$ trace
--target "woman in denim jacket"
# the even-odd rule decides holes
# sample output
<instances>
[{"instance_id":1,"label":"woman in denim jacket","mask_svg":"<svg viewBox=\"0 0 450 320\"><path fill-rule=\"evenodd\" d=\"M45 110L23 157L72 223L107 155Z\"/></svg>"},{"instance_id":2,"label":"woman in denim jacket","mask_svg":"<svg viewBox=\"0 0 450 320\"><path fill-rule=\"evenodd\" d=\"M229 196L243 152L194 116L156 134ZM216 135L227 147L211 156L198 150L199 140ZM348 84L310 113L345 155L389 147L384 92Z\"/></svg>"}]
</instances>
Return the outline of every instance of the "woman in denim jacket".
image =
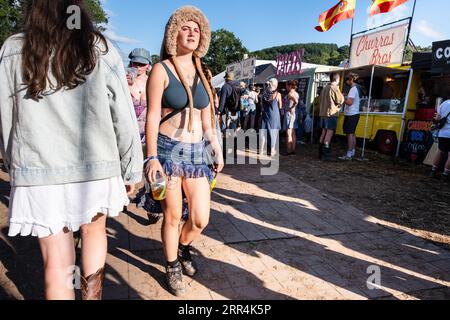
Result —
<instances>
[{"instance_id":1,"label":"woman in denim jacket","mask_svg":"<svg viewBox=\"0 0 450 320\"><path fill-rule=\"evenodd\" d=\"M82 1L27 0L25 4L24 32L8 39L0 51L0 147L5 165L10 174L11 192L9 209L10 219L9 236L38 236L44 264L46 299L75 299L74 289L69 286L71 274L75 269L75 254L73 233L81 228L82 245L81 258L81 282L82 298L88 300L101 299L104 268L107 253L106 216L117 216L128 203L127 191L132 194L135 184L141 181L143 157L136 120L121 57L111 44L95 29ZM67 12L71 5L76 5L80 10L80 25L73 24Z\"/></svg>"}]
</instances>

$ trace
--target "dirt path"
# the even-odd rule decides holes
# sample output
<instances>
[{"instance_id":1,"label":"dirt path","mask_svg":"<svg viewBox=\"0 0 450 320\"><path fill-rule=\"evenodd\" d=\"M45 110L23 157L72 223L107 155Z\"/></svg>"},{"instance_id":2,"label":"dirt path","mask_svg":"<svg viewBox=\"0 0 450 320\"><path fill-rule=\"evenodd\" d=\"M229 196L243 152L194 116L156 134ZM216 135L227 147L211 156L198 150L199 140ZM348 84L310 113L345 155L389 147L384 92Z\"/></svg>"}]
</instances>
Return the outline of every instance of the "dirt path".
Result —
<instances>
[{"instance_id":1,"label":"dirt path","mask_svg":"<svg viewBox=\"0 0 450 320\"><path fill-rule=\"evenodd\" d=\"M296 156L282 157L281 162L281 170L322 191L343 200L371 215L412 231L417 235L450 249L450 185L439 180L430 179L428 175L430 168L423 165L416 165L402 160L394 161L392 157L382 155L370 149L366 155L369 160L364 162L357 161L349 162L344 162L337 160L330 162L322 162L317 160L318 146L301 146ZM345 153L340 143L334 145L333 153L334 159Z\"/></svg>"}]
</instances>

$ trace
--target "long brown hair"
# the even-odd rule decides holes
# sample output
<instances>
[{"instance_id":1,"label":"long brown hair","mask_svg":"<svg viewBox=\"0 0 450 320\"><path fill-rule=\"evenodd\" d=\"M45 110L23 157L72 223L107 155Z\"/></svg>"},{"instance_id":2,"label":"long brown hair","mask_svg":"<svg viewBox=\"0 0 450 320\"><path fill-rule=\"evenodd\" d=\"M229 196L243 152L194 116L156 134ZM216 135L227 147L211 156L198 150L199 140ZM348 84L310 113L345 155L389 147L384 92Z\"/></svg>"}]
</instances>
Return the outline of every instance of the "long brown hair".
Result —
<instances>
[{"instance_id":1,"label":"long brown hair","mask_svg":"<svg viewBox=\"0 0 450 320\"><path fill-rule=\"evenodd\" d=\"M86 8L83 0L26 0L24 8L24 42L22 56L23 79L27 88L28 97L35 100L41 99L46 90L47 86L52 90L57 91L64 88L73 89L85 82L87 77L96 67L98 57L97 44L102 41L105 49L102 53L108 52L108 46L105 38L96 28L89 13ZM66 22L71 15L67 13L69 6L77 6L80 10L80 28L69 29ZM50 70L56 84L52 82L49 77Z\"/></svg>"}]
</instances>

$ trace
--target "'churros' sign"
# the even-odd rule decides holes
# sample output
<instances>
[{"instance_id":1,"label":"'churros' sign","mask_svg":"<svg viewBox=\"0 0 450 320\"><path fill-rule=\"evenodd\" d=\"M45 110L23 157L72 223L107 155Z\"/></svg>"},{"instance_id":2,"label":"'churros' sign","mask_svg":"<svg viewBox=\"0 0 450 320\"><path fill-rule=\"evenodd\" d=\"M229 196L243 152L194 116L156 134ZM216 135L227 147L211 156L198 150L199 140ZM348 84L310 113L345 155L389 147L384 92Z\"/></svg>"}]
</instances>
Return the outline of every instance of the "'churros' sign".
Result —
<instances>
[{"instance_id":1,"label":"'churros' sign","mask_svg":"<svg viewBox=\"0 0 450 320\"><path fill-rule=\"evenodd\" d=\"M408 27L408 24L402 24L402 25L376 32L356 37L352 39L352 49L351 53L350 68L369 65L379 65L400 64L402 63Z\"/></svg>"}]
</instances>

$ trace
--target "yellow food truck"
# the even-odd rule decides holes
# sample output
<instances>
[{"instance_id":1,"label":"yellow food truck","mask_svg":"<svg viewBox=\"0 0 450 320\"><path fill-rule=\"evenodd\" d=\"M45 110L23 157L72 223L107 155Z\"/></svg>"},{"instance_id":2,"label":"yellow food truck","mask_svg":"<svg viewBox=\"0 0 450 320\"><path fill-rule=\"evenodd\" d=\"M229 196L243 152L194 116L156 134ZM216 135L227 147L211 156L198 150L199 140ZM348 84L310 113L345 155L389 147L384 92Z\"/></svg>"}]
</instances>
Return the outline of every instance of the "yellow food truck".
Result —
<instances>
[{"instance_id":1,"label":"yellow food truck","mask_svg":"<svg viewBox=\"0 0 450 320\"><path fill-rule=\"evenodd\" d=\"M359 84L366 89L367 95L361 98L360 109L361 117L356 132L356 136L367 141L374 142L381 153L388 154L399 154L399 141L402 141L407 121L413 119L415 115L418 88L420 84L420 75L415 75L410 66L387 66L371 65L355 68L347 69L340 71L341 75L341 87L345 96L347 95L350 89L345 82L346 75L350 73L355 73L359 75ZM339 117L336 135L344 135L343 128L344 115L342 111Z\"/></svg>"}]
</instances>

